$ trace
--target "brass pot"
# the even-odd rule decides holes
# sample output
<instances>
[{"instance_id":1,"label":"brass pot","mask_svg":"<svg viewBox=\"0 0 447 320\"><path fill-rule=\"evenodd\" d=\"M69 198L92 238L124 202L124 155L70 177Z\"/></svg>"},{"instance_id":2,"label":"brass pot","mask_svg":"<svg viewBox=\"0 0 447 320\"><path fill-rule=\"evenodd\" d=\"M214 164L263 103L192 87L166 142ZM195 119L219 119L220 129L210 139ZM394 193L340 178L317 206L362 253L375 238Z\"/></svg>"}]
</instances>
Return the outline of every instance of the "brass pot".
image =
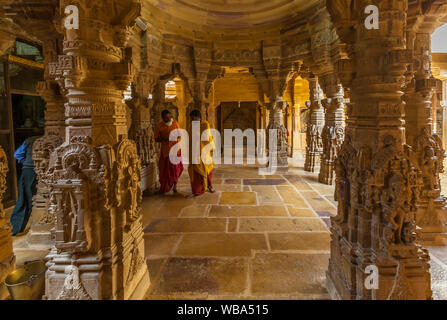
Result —
<instances>
[{"instance_id":1,"label":"brass pot","mask_svg":"<svg viewBox=\"0 0 447 320\"><path fill-rule=\"evenodd\" d=\"M5 280L5 284L13 300L41 300L44 293L45 287L45 275L46 268L44 260L37 260L39 261L25 262L24 266L16 269L9 274Z\"/></svg>"}]
</instances>

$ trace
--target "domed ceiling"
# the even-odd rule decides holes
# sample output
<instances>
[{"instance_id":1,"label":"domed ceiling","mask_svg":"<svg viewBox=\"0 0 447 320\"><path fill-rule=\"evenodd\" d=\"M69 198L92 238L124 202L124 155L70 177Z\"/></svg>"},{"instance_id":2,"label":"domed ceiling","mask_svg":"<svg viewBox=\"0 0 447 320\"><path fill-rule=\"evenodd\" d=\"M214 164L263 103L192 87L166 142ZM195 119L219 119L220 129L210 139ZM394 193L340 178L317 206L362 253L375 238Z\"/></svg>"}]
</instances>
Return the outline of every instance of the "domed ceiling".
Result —
<instances>
[{"instance_id":1,"label":"domed ceiling","mask_svg":"<svg viewBox=\"0 0 447 320\"><path fill-rule=\"evenodd\" d=\"M192 36L196 38L224 38L230 36L249 39L253 35L265 34L282 28L286 22L296 21L298 17L315 6L324 2L323 0L145 0L143 7L143 16L152 24L164 30L182 34L187 37Z\"/></svg>"}]
</instances>

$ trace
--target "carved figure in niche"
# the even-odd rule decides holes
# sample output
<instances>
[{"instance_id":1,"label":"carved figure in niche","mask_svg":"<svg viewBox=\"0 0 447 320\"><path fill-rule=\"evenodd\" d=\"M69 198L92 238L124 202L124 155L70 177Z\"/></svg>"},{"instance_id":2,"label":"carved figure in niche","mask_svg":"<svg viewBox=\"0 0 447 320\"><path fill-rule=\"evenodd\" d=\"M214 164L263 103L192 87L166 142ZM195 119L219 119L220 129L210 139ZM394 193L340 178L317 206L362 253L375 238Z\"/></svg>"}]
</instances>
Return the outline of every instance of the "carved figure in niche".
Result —
<instances>
[{"instance_id":1,"label":"carved figure in niche","mask_svg":"<svg viewBox=\"0 0 447 320\"><path fill-rule=\"evenodd\" d=\"M53 152L50 167L47 174L49 187L52 188L52 194L51 205L56 213L56 234L55 244L57 249L64 252L84 252L89 250L93 234L90 224L92 211L99 210L107 205L105 194L107 189L109 170L101 161L99 153L91 144L91 139L87 137L76 136L71 138L70 143L59 147ZM107 155L103 153L105 161Z\"/></svg>"},{"instance_id":2,"label":"carved figure in niche","mask_svg":"<svg viewBox=\"0 0 447 320\"><path fill-rule=\"evenodd\" d=\"M66 237L66 242L72 242L76 241L76 234L78 230L78 204L75 196L72 191L67 191L64 196L64 202L65 214L63 215L64 219L63 223L64 233Z\"/></svg>"},{"instance_id":3,"label":"carved figure in niche","mask_svg":"<svg viewBox=\"0 0 447 320\"><path fill-rule=\"evenodd\" d=\"M348 134L342 146L337 158L335 160L335 171L336 175L335 192L334 197L338 203L338 214L334 219L339 223L346 222L349 211L349 205L352 201L351 196L351 187L349 179L352 172L349 171L351 161L352 161L356 153L355 149L352 146L351 138Z\"/></svg>"},{"instance_id":4,"label":"carved figure in niche","mask_svg":"<svg viewBox=\"0 0 447 320\"><path fill-rule=\"evenodd\" d=\"M337 178L334 197L338 203L338 215L334 218L337 223L342 223L346 222L348 214L349 209L350 197L350 185L349 180L346 175L346 170L344 166L341 162L340 157L336 161L335 169Z\"/></svg>"},{"instance_id":5,"label":"carved figure in niche","mask_svg":"<svg viewBox=\"0 0 447 320\"><path fill-rule=\"evenodd\" d=\"M423 174L424 190L429 191L433 191L435 190L440 191L440 185L439 174L444 171L443 164L445 157L445 152L442 148L442 143L439 137L435 134L431 134L429 128L424 127L420 135L416 138L414 150L418 156L418 163Z\"/></svg>"},{"instance_id":6,"label":"carved figure in niche","mask_svg":"<svg viewBox=\"0 0 447 320\"><path fill-rule=\"evenodd\" d=\"M134 237L133 244L131 251L131 259L129 264L129 268L127 277L126 284L129 284L134 278L136 274L140 268L143 263L144 265L144 260L140 254L138 247L138 243Z\"/></svg>"},{"instance_id":7,"label":"carved figure in niche","mask_svg":"<svg viewBox=\"0 0 447 320\"><path fill-rule=\"evenodd\" d=\"M407 191L404 185L403 177L399 174L393 172L391 176L388 180L388 186L385 190L384 188L381 199L383 209L383 213L385 221L390 224L393 234L394 243L401 244L402 242L402 231L404 220L406 216L409 211L409 207L406 201L406 197Z\"/></svg>"},{"instance_id":8,"label":"carved figure in niche","mask_svg":"<svg viewBox=\"0 0 447 320\"><path fill-rule=\"evenodd\" d=\"M438 181L439 164L434 150L431 146L427 146L424 148L423 157L422 169L429 190L434 190L439 188Z\"/></svg>"},{"instance_id":9,"label":"carved figure in niche","mask_svg":"<svg viewBox=\"0 0 447 320\"><path fill-rule=\"evenodd\" d=\"M140 200L142 194L140 184L140 170L138 161L132 156L129 160L129 167L127 168L128 182L129 187L127 191L128 195L128 198L130 198L130 207L129 207L132 212L135 211L140 203L139 198Z\"/></svg>"},{"instance_id":10,"label":"carved figure in niche","mask_svg":"<svg viewBox=\"0 0 447 320\"><path fill-rule=\"evenodd\" d=\"M116 200L117 206L126 212L126 222L128 225L137 219L141 212L142 192L140 184L141 170L141 164L137 152L135 143L128 139L123 139L117 146L117 161L114 166L115 192L113 196Z\"/></svg>"}]
</instances>

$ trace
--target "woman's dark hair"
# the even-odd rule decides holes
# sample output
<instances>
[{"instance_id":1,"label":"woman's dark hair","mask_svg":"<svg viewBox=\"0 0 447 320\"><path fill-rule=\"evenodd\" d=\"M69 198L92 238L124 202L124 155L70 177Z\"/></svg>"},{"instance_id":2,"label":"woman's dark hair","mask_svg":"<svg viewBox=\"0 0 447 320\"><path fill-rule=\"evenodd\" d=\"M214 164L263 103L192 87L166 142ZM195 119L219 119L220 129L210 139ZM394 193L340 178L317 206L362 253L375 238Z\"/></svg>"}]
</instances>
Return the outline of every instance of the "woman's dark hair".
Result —
<instances>
[{"instance_id":1,"label":"woman's dark hair","mask_svg":"<svg viewBox=\"0 0 447 320\"><path fill-rule=\"evenodd\" d=\"M199 110L193 110L192 112L191 110L190 117L199 117L200 119L202 118L201 113Z\"/></svg>"},{"instance_id":2,"label":"woman's dark hair","mask_svg":"<svg viewBox=\"0 0 447 320\"><path fill-rule=\"evenodd\" d=\"M162 118L164 118L167 114L171 114L172 113L168 110L163 110L161 114Z\"/></svg>"}]
</instances>

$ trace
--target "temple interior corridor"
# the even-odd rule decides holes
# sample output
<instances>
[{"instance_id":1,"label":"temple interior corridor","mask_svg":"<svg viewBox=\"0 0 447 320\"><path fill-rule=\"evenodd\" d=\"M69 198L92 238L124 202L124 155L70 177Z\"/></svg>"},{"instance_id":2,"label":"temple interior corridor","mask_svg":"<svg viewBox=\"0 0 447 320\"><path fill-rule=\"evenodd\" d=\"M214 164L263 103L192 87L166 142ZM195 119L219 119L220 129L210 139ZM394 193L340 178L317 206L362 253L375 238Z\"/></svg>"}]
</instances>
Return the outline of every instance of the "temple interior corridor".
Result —
<instances>
[{"instance_id":1,"label":"temple interior corridor","mask_svg":"<svg viewBox=\"0 0 447 320\"><path fill-rule=\"evenodd\" d=\"M0 300L263 300L447 300L447 0L0 0ZM15 289L29 287L35 288L35 294ZM262 174L274 168L273 175Z\"/></svg>"}]
</instances>

